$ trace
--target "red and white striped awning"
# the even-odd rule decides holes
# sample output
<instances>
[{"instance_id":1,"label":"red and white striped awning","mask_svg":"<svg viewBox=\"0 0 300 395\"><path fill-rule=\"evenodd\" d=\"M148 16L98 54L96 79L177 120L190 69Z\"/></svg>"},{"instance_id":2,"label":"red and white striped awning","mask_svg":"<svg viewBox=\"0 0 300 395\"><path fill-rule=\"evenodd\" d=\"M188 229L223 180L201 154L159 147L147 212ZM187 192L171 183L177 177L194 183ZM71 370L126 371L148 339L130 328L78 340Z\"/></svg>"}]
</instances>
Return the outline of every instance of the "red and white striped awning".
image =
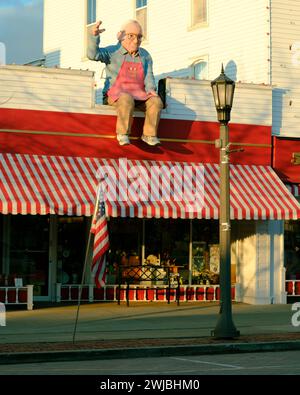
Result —
<instances>
[{"instance_id":1,"label":"red and white striped awning","mask_svg":"<svg viewBox=\"0 0 300 395\"><path fill-rule=\"evenodd\" d=\"M92 216L99 178L103 178L103 173L110 175L102 182L106 203L107 215L112 216L150 218L210 218L217 219L219 215L219 168L217 164L186 163L121 159L104 159L16 154L0 154L0 212L4 214L47 214ZM230 191L231 219L300 219L300 205L294 197L271 168L266 166L242 165L230 165ZM179 189L186 185L192 186L186 191ZM170 193L165 194L168 186Z\"/></svg>"}]
</instances>

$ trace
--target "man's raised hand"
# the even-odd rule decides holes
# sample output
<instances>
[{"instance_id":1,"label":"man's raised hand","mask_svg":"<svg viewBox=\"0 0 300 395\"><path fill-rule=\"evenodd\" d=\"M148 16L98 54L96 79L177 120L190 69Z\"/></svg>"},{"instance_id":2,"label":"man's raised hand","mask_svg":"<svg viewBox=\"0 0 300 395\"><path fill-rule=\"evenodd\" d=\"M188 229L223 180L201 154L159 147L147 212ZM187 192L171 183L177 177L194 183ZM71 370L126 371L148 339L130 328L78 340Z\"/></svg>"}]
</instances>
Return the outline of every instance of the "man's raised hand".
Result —
<instances>
[{"instance_id":1,"label":"man's raised hand","mask_svg":"<svg viewBox=\"0 0 300 395\"><path fill-rule=\"evenodd\" d=\"M102 21L98 21L95 26L94 26L92 30L92 34L95 36L97 36L103 32L105 31L105 29L101 29L99 28L102 23Z\"/></svg>"}]
</instances>

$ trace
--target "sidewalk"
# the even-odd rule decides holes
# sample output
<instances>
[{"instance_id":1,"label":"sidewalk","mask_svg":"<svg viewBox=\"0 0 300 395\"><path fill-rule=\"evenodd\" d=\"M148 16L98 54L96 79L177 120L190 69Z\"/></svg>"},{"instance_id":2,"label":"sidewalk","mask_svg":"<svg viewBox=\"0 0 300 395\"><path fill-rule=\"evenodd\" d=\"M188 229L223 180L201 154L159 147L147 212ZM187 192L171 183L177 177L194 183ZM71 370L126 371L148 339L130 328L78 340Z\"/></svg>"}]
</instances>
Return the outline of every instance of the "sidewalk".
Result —
<instances>
[{"instance_id":1,"label":"sidewalk","mask_svg":"<svg viewBox=\"0 0 300 395\"><path fill-rule=\"evenodd\" d=\"M80 308L75 340L75 344L72 343L77 306L36 307L33 311L21 310L7 312L5 327L0 327L0 363L32 362L100 358L126 358L143 356L182 355L222 352L244 352L266 350L300 349L300 327L293 327L290 320L295 312L291 310L292 305L273 305L255 306L238 303L233 305L233 320L241 335L238 339L227 341L213 339L210 335L217 322L219 307L217 303L182 303L179 307L174 303L139 303L132 303L128 308L125 303L119 306L115 303L83 304Z\"/></svg>"}]
</instances>

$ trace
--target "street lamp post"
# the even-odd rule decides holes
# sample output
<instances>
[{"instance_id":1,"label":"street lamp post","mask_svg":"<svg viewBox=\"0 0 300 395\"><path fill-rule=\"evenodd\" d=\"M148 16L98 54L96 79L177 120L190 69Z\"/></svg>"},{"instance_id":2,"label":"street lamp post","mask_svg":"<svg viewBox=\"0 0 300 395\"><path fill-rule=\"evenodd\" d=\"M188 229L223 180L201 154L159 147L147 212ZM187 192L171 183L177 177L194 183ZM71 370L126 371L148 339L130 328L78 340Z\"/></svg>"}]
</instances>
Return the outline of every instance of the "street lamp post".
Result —
<instances>
[{"instance_id":1,"label":"street lamp post","mask_svg":"<svg viewBox=\"0 0 300 395\"><path fill-rule=\"evenodd\" d=\"M231 284L231 240L230 233L231 229L230 220L230 194L229 171L229 140L228 123L230 120L230 114L232 106L235 84L231 79L226 76L222 64L222 68L220 76L211 82L214 99L220 125L220 139L216 141L216 145L220 150L220 203L219 226L220 250L220 308L219 317L215 328L211 334L216 338L228 339L238 337L240 333L235 327L232 317Z\"/></svg>"}]
</instances>

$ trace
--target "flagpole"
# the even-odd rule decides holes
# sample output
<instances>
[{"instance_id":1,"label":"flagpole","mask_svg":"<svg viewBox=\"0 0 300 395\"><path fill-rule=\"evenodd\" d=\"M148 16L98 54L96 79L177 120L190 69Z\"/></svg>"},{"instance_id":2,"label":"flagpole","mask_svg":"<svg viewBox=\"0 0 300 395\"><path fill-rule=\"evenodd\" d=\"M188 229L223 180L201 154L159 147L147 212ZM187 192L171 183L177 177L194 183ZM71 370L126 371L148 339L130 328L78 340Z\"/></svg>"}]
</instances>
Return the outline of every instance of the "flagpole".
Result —
<instances>
[{"instance_id":1,"label":"flagpole","mask_svg":"<svg viewBox=\"0 0 300 395\"><path fill-rule=\"evenodd\" d=\"M82 275L81 283L79 289L78 301L77 310L74 329L73 333L73 337L72 341L74 345L75 339L78 320L81 300L82 292L87 264L89 256L90 246L92 236L91 229L93 225L95 217L96 216L99 204L100 194L100 186L98 187L95 205L91 223L86 250L84 264Z\"/></svg>"}]
</instances>

